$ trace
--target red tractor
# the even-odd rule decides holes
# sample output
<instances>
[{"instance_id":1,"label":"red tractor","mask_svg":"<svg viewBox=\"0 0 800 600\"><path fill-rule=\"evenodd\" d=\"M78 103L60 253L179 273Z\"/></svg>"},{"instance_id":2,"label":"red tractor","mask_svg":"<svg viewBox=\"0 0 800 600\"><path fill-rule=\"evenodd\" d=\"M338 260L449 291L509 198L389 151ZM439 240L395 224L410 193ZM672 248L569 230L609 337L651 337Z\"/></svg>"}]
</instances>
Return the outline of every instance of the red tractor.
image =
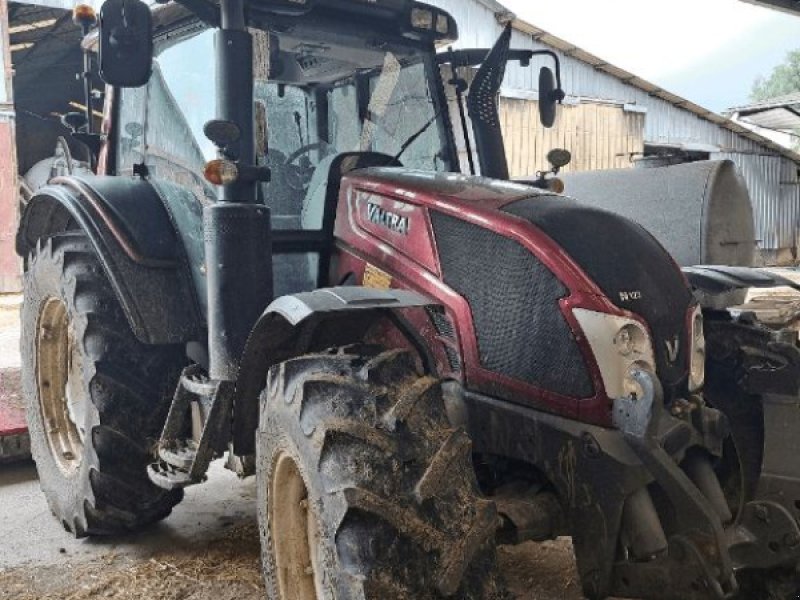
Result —
<instances>
[{"instance_id":1,"label":"red tractor","mask_svg":"<svg viewBox=\"0 0 800 600\"><path fill-rule=\"evenodd\" d=\"M58 520L78 537L134 530L169 515L186 486L203 482L210 461L228 452L230 468L257 477L264 574L269 597L284 600L372 598L504 598L494 559L494 545L571 535L585 595L706 600L735 596L765 597L793 584L788 574L800 555L800 531L795 517L781 503L746 497L729 419L704 401L705 345L701 312L679 268L651 235L627 219L509 181L461 175L439 64L470 57L436 54L437 46L457 38L456 23L440 9L408 0L221 0L182 0L153 10L137 0L106 0L87 52L97 47L107 115L100 134L71 119L97 167L97 175L60 177L41 189L27 204L16 242L25 262L23 377L33 453L47 500ZM484 127L476 137L485 150L497 139L496 96L509 52L509 31L487 55L468 93L471 110L482 111ZM543 122L551 122L561 95L557 75L541 69ZM78 11L88 33L94 17Z\"/></svg>"}]
</instances>

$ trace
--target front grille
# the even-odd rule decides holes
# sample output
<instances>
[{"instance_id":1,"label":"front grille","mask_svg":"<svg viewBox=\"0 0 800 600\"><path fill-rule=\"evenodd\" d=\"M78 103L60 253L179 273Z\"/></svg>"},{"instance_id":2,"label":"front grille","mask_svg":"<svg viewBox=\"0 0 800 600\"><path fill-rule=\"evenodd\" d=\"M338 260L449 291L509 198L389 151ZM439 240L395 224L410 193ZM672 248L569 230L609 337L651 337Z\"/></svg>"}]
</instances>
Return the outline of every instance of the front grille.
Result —
<instances>
[{"instance_id":1,"label":"front grille","mask_svg":"<svg viewBox=\"0 0 800 600\"><path fill-rule=\"evenodd\" d=\"M569 397L590 397L593 393L593 386L580 350L569 326L561 313L558 301L569 292L548 268L517 242L480 227L433 211L431 215L445 283L462 295L469 303L476 332L481 364L486 369Z\"/></svg>"},{"instance_id":2,"label":"front grille","mask_svg":"<svg viewBox=\"0 0 800 600\"><path fill-rule=\"evenodd\" d=\"M687 377L687 362L685 336L685 317L693 301L691 293L679 269L659 242L641 226L623 217L604 210L582 205L570 199L556 196L541 196L514 202L503 207L503 211L532 223L560 245L601 289L612 303L623 309L636 313L645 319L653 334L657 370L665 388L677 386ZM668 344L673 344L678 343L678 356L670 357Z\"/></svg>"}]
</instances>

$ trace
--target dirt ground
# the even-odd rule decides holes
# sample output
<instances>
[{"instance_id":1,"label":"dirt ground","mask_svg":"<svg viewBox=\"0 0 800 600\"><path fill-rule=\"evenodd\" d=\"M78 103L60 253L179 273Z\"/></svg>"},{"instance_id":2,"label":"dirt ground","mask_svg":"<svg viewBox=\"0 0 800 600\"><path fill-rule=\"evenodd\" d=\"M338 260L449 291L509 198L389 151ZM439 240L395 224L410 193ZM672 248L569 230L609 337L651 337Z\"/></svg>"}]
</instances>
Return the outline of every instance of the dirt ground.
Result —
<instances>
[{"instance_id":1,"label":"dirt ground","mask_svg":"<svg viewBox=\"0 0 800 600\"><path fill-rule=\"evenodd\" d=\"M227 533L192 551L165 552L146 558L138 558L112 553L88 562L72 562L67 559L55 564L35 564L0 571L0 597L4 600L142 600L263 600L265 594L259 567L259 546L256 522L247 522L231 527ZM576 582L569 540L558 540L540 546L529 544L513 548L499 548L499 561L513 598L533 600L577 600L581 598Z\"/></svg>"},{"instance_id":2,"label":"dirt ground","mask_svg":"<svg viewBox=\"0 0 800 600\"><path fill-rule=\"evenodd\" d=\"M33 464L0 467L0 600L264 600L264 590L260 574L258 529L255 519L254 480L239 481L215 464L209 483L189 490L187 497L165 522L132 537L98 541L72 539L50 515L37 483ZM499 548L499 562L514 598L530 600L574 600L581 599L569 540L563 539L552 542ZM20 403L18 369L18 313L14 305L0 302L0 402Z\"/></svg>"},{"instance_id":3,"label":"dirt ground","mask_svg":"<svg viewBox=\"0 0 800 600\"><path fill-rule=\"evenodd\" d=\"M0 598L11 600L141 600L264 600L264 590L259 567L259 548L257 526L253 521L231 527L226 534L193 551L165 552L143 559L112 553L92 561L73 563L67 560L59 564L31 565L0 571ZM500 564L514 598L536 600L576 600L582 597L577 588L568 540L559 540L538 547L534 544L500 549Z\"/></svg>"}]
</instances>

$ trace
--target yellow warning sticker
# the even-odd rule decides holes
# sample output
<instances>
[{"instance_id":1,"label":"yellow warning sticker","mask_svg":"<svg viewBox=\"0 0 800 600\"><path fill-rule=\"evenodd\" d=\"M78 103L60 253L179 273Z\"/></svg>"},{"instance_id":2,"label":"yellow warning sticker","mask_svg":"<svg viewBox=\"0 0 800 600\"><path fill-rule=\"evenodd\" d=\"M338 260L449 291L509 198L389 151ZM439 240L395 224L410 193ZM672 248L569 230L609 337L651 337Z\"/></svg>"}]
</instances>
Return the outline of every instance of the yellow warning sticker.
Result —
<instances>
[{"instance_id":1,"label":"yellow warning sticker","mask_svg":"<svg viewBox=\"0 0 800 600\"><path fill-rule=\"evenodd\" d=\"M368 263L365 268L362 282L362 286L377 289L387 289L391 287L392 280L392 276L388 273L371 264Z\"/></svg>"}]
</instances>

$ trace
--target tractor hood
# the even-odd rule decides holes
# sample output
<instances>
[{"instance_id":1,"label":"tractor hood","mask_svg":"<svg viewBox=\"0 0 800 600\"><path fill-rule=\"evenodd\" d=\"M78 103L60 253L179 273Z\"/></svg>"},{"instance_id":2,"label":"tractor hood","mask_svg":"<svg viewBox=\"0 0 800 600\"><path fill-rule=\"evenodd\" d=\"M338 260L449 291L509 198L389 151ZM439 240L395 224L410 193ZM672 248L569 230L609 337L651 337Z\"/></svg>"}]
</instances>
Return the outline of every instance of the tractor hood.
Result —
<instances>
[{"instance_id":1,"label":"tractor hood","mask_svg":"<svg viewBox=\"0 0 800 600\"><path fill-rule=\"evenodd\" d=\"M418 252L425 225L413 205L425 207L433 235L436 275L469 300L473 312L484 311L487 315L474 315L481 338L481 323L486 323L482 347L496 349L504 340L492 345L493 331L502 331L501 315L521 314L519 323L505 330L516 336L526 336L525 323L538 323L542 313L555 313L566 298L587 297L601 298L611 313L637 315L648 327L652 336L657 370L665 389L684 385L688 367L687 320L695 301L679 268L657 240L639 225L619 215L579 203L571 199L510 182L455 174L438 174L383 168L362 170L346 178L343 188L352 210L386 231L386 240L402 251L404 243L410 246L409 254ZM513 341L516 348L542 345L539 339ZM538 305L536 296L546 287L547 302ZM543 324L553 333L561 326ZM575 362L574 357L565 357L564 364ZM498 290L505 290L505 298L496 296ZM570 390L569 396L580 395L579 390ZM535 284L535 279L548 285Z\"/></svg>"}]
</instances>

